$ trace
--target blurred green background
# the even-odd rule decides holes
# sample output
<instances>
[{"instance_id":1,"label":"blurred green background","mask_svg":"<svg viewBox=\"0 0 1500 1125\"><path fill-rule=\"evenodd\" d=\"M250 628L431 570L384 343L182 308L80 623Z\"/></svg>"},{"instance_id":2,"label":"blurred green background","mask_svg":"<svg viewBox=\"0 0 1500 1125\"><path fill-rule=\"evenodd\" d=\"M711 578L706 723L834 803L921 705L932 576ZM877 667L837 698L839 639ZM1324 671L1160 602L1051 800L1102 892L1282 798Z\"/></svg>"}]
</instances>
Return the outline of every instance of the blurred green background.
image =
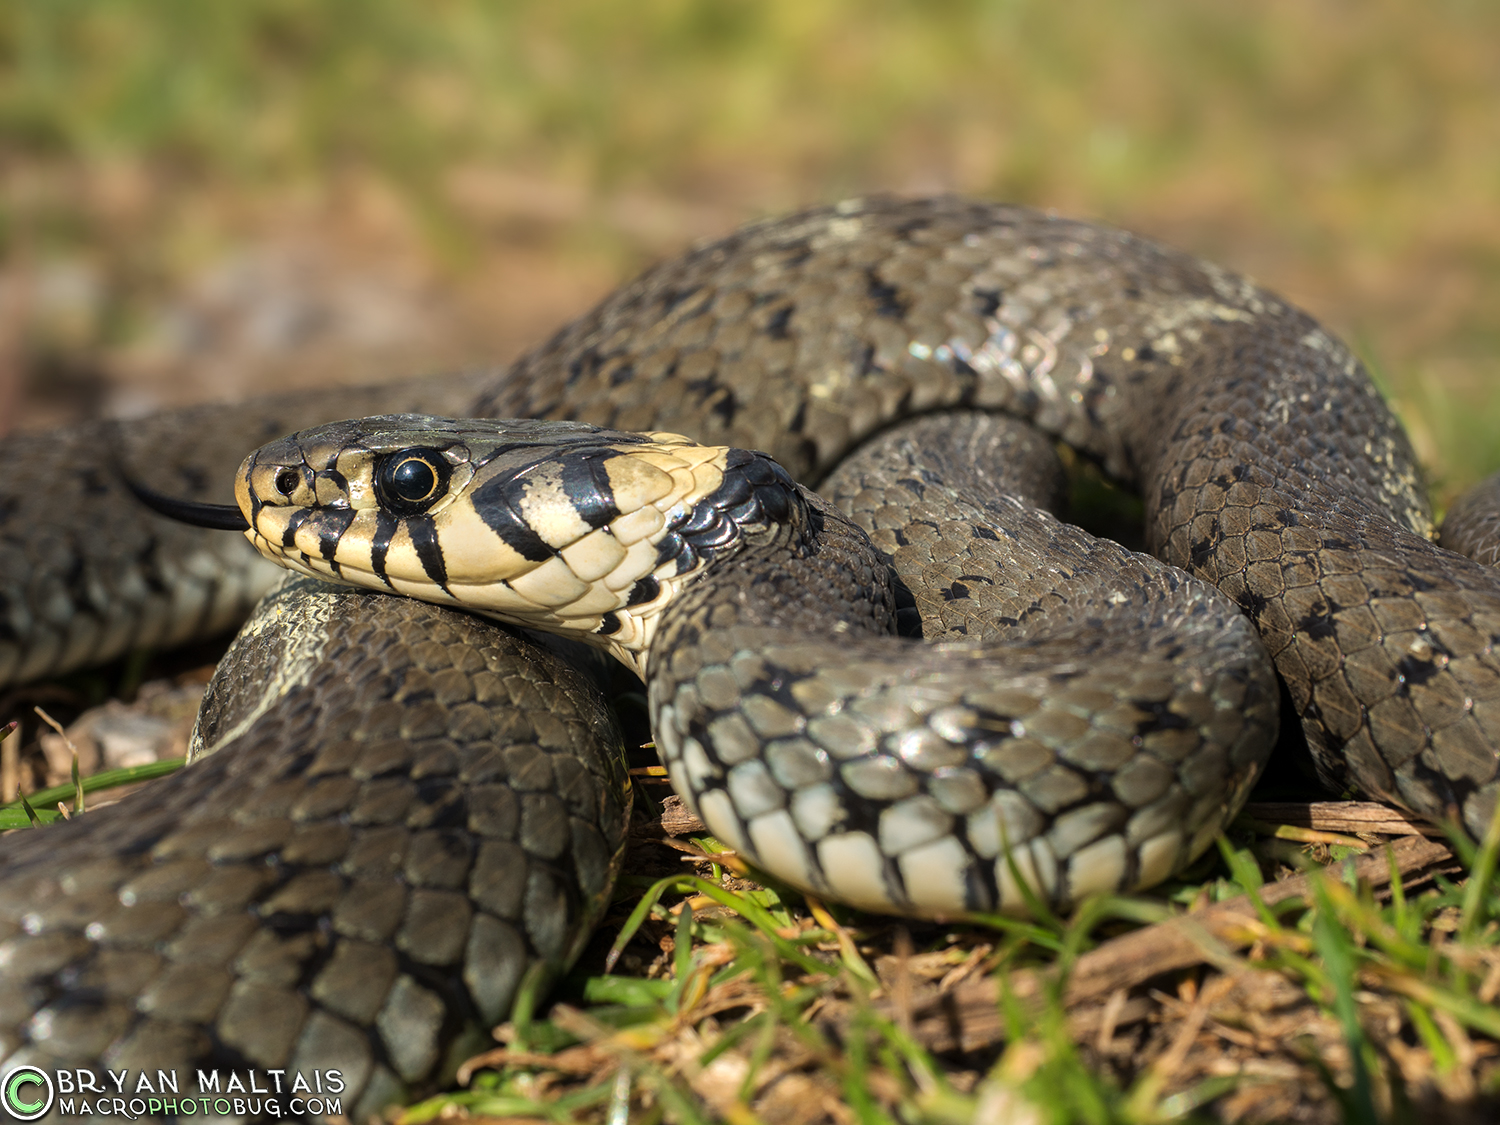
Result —
<instances>
[{"instance_id":1,"label":"blurred green background","mask_svg":"<svg viewBox=\"0 0 1500 1125\"><path fill-rule=\"evenodd\" d=\"M752 217L870 190L971 192L1121 224L1242 269L1324 318L1368 359L1407 420L1441 497L1500 464L1500 10L1493 0L1135 0L634 0L425 0L20 0L0 7L0 344L6 421L20 426L318 379L358 380L513 355L645 262Z\"/></svg>"}]
</instances>

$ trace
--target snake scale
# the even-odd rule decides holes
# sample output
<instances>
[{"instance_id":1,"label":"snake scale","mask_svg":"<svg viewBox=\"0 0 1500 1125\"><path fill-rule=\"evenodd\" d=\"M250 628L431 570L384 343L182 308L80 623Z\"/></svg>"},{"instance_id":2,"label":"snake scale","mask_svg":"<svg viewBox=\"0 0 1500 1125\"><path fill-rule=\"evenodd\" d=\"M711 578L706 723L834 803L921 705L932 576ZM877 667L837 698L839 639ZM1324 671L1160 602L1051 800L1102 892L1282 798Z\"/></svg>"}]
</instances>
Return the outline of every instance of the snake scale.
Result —
<instances>
[{"instance_id":1,"label":"snake scale","mask_svg":"<svg viewBox=\"0 0 1500 1125\"><path fill-rule=\"evenodd\" d=\"M356 557L381 585L451 596L482 552L448 537L448 524L476 521L491 538L486 551L523 561L505 597L528 590L527 574L614 575L614 602L526 595L647 673L657 742L713 829L782 877L834 897L895 913L1017 909L1028 893L1065 901L1170 875L1234 812L1268 751L1278 693L1270 661L1329 782L1430 816L1488 825L1500 786L1500 576L1435 542L1417 469L1406 440L1356 360L1306 315L1228 272L1112 229L954 198L854 201L748 227L652 269L506 370L255 406L173 413L123 427L120 456L161 493L221 501L236 464L253 447L334 418L387 415L308 431L265 447L240 482L244 502L305 571ZM203 761L79 823L8 837L0 850L0 1054L9 1066L341 1068L355 1117L451 1075L533 977L568 963L606 897L619 861L628 797L606 704L557 646L454 609L296 577L263 600L210 684L197 734ZM22 436L6 443L0 476L0 678L17 681L115 655L136 644L177 642L238 618L269 584L237 538L163 522L137 508L111 471L108 427ZM1170 568L1082 534L1030 506L1056 489L1056 469L1031 458L1051 437L1097 461L1144 496L1150 547ZM396 472L413 451L443 479L372 532L349 531L411 481ZM1496 519L1483 498L1465 502L1447 541L1493 562ZM567 428L445 419L575 419ZM716 581L676 582L703 560Z\"/></svg>"}]
</instances>

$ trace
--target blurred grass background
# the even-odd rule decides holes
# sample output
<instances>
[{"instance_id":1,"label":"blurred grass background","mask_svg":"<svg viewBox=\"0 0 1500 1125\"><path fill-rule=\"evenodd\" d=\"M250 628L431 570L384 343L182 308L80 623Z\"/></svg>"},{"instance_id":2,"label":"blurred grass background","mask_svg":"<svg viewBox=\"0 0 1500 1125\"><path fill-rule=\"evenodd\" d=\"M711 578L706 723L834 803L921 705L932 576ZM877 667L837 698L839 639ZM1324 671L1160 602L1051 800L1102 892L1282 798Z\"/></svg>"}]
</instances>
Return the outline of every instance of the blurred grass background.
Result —
<instances>
[{"instance_id":1,"label":"blurred grass background","mask_svg":"<svg viewBox=\"0 0 1500 1125\"><path fill-rule=\"evenodd\" d=\"M25 0L0 7L0 379L0 417L17 426L322 378L360 380L412 369L508 358L647 261L752 217L870 190L973 192L1125 225L1242 269L1316 313L1368 359L1407 420L1441 497L1500 465L1500 12L1493 0L1141 0L1127 5L1095 0L589 0L236 0ZM244 291L267 312L258 332L225 329L223 302ZM224 271L280 246L290 268ZM231 294L214 306L206 277Z\"/></svg>"}]
</instances>

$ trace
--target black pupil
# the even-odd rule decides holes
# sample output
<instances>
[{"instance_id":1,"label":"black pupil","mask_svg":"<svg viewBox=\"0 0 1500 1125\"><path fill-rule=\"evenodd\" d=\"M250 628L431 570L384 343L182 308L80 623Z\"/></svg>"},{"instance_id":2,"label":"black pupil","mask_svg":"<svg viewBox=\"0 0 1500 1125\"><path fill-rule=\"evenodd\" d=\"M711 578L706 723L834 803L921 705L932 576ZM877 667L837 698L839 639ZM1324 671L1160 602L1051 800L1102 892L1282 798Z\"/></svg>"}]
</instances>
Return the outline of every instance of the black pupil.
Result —
<instances>
[{"instance_id":1,"label":"black pupil","mask_svg":"<svg viewBox=\"0 0 1500 1125\"><path fill-rule=\"evenodd\" d=\"M411 458L399 463L391 474L392 491L401 499L411 503L419 502L430 497L436 487L436 475L433 469L427 462L415 458Z\"/></svg>"},{"instance_id":2,"label":"black pupil","mask_svg":"<svg viewBox=\"0 0 1500 1125\"><path fill-rule=\"evenodd\" d=\"M275 487L280 494L288 496L294 491L300 482L300 474L291 469L283 469L277 473L275 480Z\"/></svg>"}]
</instances>

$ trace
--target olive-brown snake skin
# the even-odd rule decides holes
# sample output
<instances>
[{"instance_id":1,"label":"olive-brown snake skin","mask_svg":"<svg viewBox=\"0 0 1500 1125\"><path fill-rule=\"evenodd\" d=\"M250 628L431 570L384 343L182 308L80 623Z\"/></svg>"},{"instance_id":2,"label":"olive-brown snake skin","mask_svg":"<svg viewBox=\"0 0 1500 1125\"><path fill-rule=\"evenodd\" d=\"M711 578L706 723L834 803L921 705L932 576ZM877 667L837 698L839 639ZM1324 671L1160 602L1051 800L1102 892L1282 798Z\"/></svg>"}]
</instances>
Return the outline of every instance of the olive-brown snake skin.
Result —
<instances>
[{"instance_id":1,"label":"olive-brown snake skin","mask_svg":"<svg viewBox=\"0 0 1500 1125\"><path fill-rule=\"evenodd\" d=\"M1118 232L999 205L942 199L855 201L757 225L650 270L504 372L135 423L121 431L127 468L162 492L223 500L239 458L271 438L320 421L410 410L455 418L574 419L619 431L672 431L710 445L767 451L796 479L816 486L856 446L906 417L967 409L1016 415L1140 488L1152 552L1227 596L1257 628L1328 781L1482 834L1500 791L1500 574L1433 544L1428 506L1407 440L1356 360L1309 317L1230 273ZM481 1029L503 1018L527 964L563 965L609 889L624 817L609 719L583 678L550 651L467 614L300 580L262 608L215 681L199 730L218 753L119 805L0 847L0 1065L344 1067L357 1115L441 1082ZM744 608L725 620L693 586L660 629L704 657L652 692L668 761L687 762L699 731L742 714L760 742L743 760L709 753L707 819L754 855L776 851L748 826L779 813L801 832L797 794L820 783L881 805L825 832L859 838L801 862L857 874L801 879L867 905L932 910L919 894L957 833L973 853L988 823L1024 826L1013 871L1063 900L1107 857L1126 887L1166 875L1228 815L1265 747L1203 751L1229 712L1253 729L1274 726L1274 690L1259 672L1195 676L1202 705L1121 689L1156 718L1126 738L1162 779L1120 783L1104 749L1075 750L1099 703L1109 675L1025 701L976 681L944 707L881 694L929 732L893 746L807 719L827 702L816 683L780 716L715 695L714 678L793 614ZM35 678L142 643L185 638L235 618L267 583L232 536L175 528L135 507L111 472L103 426L7 441L0 484L0 678ZM908 566L927 637L999 633L992 611L1021 623L1049 603L1133 604L1061 563L1064 594L1012 572L992 592L957 546L943 492L916 468L831 487L880 548ZM990 766L949 753L974 712L990 723L994 766L978 805L963 780L881 825L879 812L915 795L890 778ZM1169 857L1158 826L1133 838L1129 824L1173 785L1187 822ZM997 526L1014 503L976 496L990 470L976 461L954 527ZM1493 562L1493 517L1474 500L1449 539ZM974 909L1013 906L994 868L961 890ZM1128 585L1179 585L1203 603L1219 601L1175 571ZM1013 540L1021 553L1064 531L1044 520ZM782 666L817 682L822 664L785 649ZM993 440L942 420L961 453ZM892 434L899 459L924 443ZM1006 740L1032 757L1013 769ZM850 570L848 598L869 585Z\"/></svg>"}]
</instances>

